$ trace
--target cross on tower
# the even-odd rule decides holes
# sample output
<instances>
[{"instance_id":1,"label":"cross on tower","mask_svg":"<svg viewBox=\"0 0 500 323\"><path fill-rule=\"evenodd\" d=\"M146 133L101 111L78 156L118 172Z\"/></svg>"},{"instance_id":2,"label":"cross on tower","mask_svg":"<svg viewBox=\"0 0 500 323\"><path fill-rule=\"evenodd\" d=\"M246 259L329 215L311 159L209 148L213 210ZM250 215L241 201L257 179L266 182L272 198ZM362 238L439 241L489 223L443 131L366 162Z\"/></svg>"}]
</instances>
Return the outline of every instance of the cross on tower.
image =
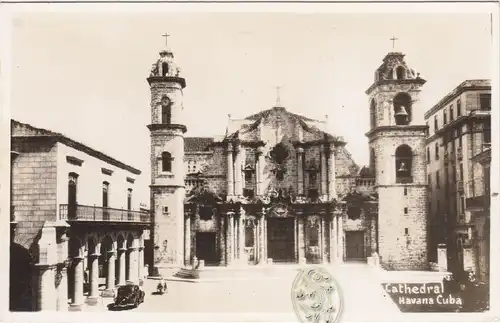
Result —
<instances>
[{"instance_id":1,"label":"cross on tower","mask_svg":"<svg viewBox=\"0 0 500 323\"><path fill-rule=\"evenodd\" d=\"M395 48L395 44L396 40L397 40L399 39L393 36L393 37L389 39L392 41L393 48Z\"/></svg>"},{"instance_id":2,"label":"cross on tower","mask_svg":"<svg viewBox=\"0 0 500 323\"><path fill-rule=\"evenodd\" d=\"M170 34L166 33L161 36L164 37L165 37L165 44L167 48L168 46L168 36L169 38Z\"/></svg>"},{"instance_id":3,"label":"cross on tower","mask_svg":"<svg viewBox=\"0 0 500 323\"><path fill-rule=\"evenodd\" d=\"M282 87L278 86L276 88L277 92L276 105L276 106L280 106L280 88Z\"/></svg>"}]
</instances>

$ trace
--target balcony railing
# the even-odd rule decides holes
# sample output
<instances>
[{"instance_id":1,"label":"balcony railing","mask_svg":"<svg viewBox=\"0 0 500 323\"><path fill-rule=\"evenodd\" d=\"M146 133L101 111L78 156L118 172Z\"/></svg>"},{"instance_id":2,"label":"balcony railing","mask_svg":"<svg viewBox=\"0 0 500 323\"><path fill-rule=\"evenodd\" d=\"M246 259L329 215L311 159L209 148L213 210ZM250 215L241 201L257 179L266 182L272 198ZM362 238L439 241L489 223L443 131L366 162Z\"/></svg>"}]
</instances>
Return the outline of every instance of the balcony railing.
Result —
<instances>
[{"instance_id":1,"label":"balcony railing","mask_svg":"<svg viewBox=\"0 0 500 323\"><path fill-rule=\"evenodd\" d=\"M462 180L458 180L460 181L457 181L457 189L459 192L463 192L464 190L464 184Z\"/></svg>"},{"instance_id":2,"label":"balcony railing","mask_svg":"<svg viewBox=\"0 0 500 323\"><path fill-rule=\"evenodd\" d=\"M483 143L482 146L482 151L490 150L491 148L491 143Z\"/></svg>"},{"instance_id":3,"label":"balcony railing","mask_svg":"<svg viewBox=\"0 0 500 323\"><path fill-rule=\"evenodd\" d=\"M94 206L76 205L60 204L60 219L69 221L94 222L117 222L140 223L151 223L151 216L149 213L122 209L106 208Z\"/></svg>"},{"instance_id":4,"label":"balcony railing","mask_svg":"<svg viewBox=\"0 0 500 323\"><path fill-rule=\"evenodd\" d=\"M462 148L460 147L458 148L457 149L457 153L456 151L457 158L458 160L462 160L463 156L462 152Z\"/></svg>"}]
</instances>

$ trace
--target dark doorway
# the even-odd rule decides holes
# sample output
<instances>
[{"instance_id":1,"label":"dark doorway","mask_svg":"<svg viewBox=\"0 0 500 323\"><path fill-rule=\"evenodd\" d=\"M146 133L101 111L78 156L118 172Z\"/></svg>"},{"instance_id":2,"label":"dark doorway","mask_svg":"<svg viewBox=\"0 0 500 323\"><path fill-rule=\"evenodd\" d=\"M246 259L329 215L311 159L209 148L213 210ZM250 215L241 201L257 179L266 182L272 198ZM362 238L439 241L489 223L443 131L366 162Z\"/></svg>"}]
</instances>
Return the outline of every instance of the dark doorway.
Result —
<instances>
[{"instance_id":1,"label":"dark doorway","mask_svg":"<svg viewBox=\"0 0 500 323\"><path fill-rule=\"evenodd\" d=\"M268 242L267 246L268 250L268 257L274 260L272 262L295 262L295 252L294 229L294 218L269 218L267 224L267 236Z\"/></svg>"},{"instance_id":2,"label":"dark doorway","mask_svg":"<svg viewBox=\"0 0 500 323\"><path fill-rule=\"evenodd\" d=\"M355 261L366 261L365 255L364 248L364 231L347 231L345 235L346 239L346 260Z\"/></svg>"},{"instance_id":3,"label":"dark doorway","mask_svg":"<svg viewBox=\"0 0 500 323\"><path fill-rule=\"evenodd\" d=\"M216 232L196 232L196 257L201 260L204 260L206 265L216 265L219 263L217 255L216 242Z\"/></svg>"}]
</instances>

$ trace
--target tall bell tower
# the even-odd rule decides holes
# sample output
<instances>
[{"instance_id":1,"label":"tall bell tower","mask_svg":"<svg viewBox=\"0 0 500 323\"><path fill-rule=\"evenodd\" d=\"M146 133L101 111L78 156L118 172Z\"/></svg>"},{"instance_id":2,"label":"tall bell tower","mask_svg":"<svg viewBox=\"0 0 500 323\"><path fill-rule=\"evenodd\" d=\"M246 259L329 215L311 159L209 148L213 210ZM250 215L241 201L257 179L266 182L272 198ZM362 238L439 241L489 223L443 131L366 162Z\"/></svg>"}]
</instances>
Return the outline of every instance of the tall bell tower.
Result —
<instances>
[{"instance_id":1,"label":"tall bell tower","mask_svg":"<svg viewBox=\"0 0 500 323\"><path fill-rule=\"evenodd\" d=\"M183 118L183 90L186 85L185 79L180 76L180 71L174 61L174 53L167 47L159 52L159 58L153 65L150 75L147 79L151 92L151 123L148 127L151 139L151 183L150 187L151 207L153 218L151 237L154 241L153 248L153 256L150 275L156 275L165 267L180 266L184 265L184 199L185 195L183 162L184 158L184 135L187 130Z\"/></svg>"},{"instance_id":2,"label":"tall bell tower","mask_svg":"<svg viewBox=\"0 0 500 323\"><path fill-rule=\"evenodd\" d=\"M385 57L381 66L375 71L374 82L365 93L369 96L370 118L370 131L365 135L369 138L370 158L370 165L375 174L377 191L379 198L378 224L379 230L379 253L381 265L390 270L419 270L428 268L427 231L427 216L428 212L425 143L427 128L424 122L424 111L419 105L419 97L422 86L427 82L417 73L408 67L404 59L405 55L399 52L390 52Z\"/></svg>"}]
</instances>

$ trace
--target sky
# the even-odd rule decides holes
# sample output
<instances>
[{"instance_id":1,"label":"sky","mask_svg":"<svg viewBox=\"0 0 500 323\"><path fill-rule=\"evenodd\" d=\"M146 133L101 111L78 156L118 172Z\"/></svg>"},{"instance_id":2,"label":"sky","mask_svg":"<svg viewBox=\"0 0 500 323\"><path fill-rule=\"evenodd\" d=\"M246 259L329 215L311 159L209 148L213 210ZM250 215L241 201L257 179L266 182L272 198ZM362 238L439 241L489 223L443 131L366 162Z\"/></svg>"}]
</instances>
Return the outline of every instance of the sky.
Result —
<instances>
[{"instance_id":1,"label":"sky","mask_svg":"<svg viewBox=\"0 0 500 323\"><path fill-rule=\"evenodd\" d=\"M346 139L349 151L360 166L368 163L368 144L365 135L369 125L369 103L365 91L373 82L374 72L389 51L400 51L406 54L406 62L428 81L422 89L421 98L422 115L441 98L466 79L490 78L493 67L489 14L370 14L218 13L159 13L155 14L69 13L22 14L14 19L12 29L12 47L11 118L64 134L142 170L144 175L137 183L143 187L141 200L148 205L150 174L150 137L146 125L150 123L150 89L146 80L152 65L165 45L164 32L170 34L168 41L187 84L183 94L188 131L185 136L215 136L224 134L229 114L234 118L241 118L272 107L276 101L276 87L280 86L281 104L289 111L322 120L328 115L329 131ZM391 39L394 35L397 39L394 49Z\"/></svg>"}]
</instances>

